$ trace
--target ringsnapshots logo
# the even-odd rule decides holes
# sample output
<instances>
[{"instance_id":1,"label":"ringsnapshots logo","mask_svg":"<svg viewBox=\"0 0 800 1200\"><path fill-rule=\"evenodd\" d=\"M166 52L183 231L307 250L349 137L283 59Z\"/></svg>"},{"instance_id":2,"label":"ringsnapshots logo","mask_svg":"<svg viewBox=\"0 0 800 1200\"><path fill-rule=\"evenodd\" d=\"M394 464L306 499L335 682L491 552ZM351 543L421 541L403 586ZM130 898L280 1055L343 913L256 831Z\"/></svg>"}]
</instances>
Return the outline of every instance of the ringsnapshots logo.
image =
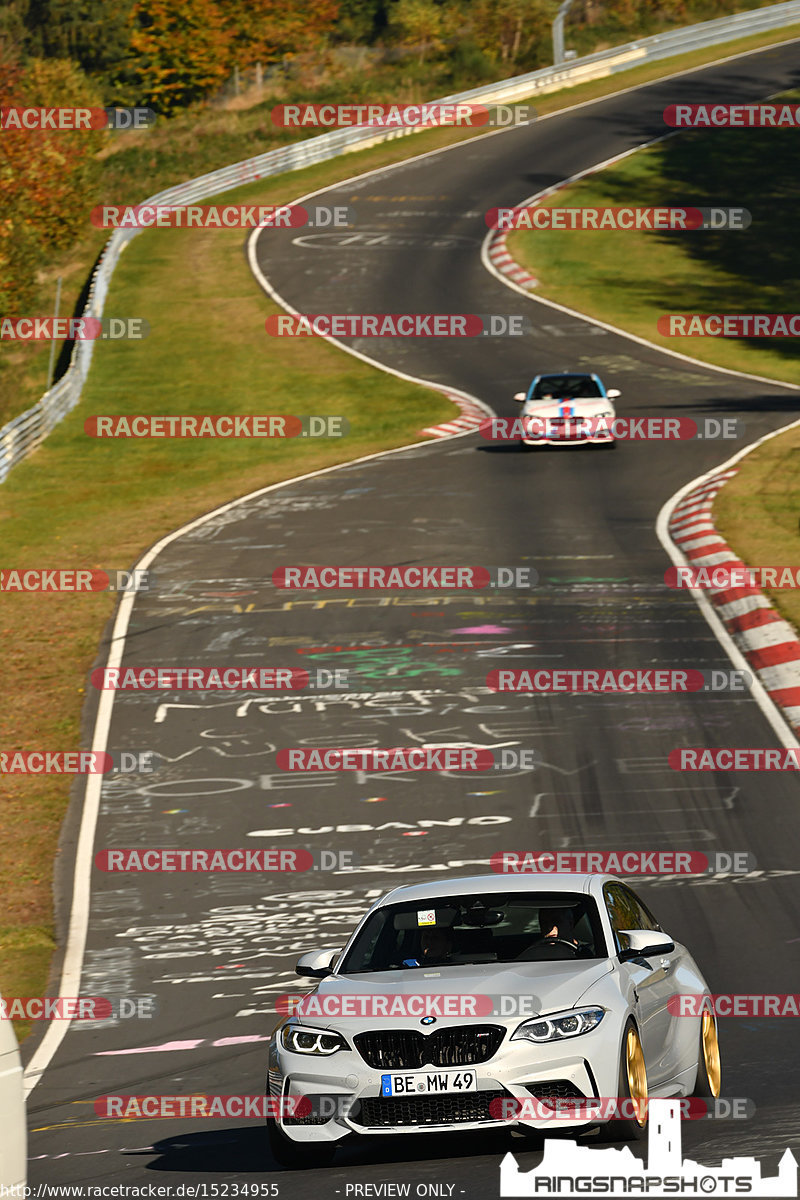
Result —
<instances>
[{"instance_id":1,"label":"ringsnapshots logo","mask_svg":"<svg viewBox=\"0 0 800 1200\"><path fill-rule=\"evenodd\" d=\"M666 232L708 230L745 230L752 224L752 215L745 208L673 207L550 207L540 205L518 208L492 208L485 215L486 224L492 229L506 231L519 230Z\"/></svg>"},{"instance_id":2,"label":"ringsnapshots logo","mask_svg":"<svg viewBox=\"0 0 800 1200\"><path fill-rule=\"evenodd\" d=\"M272 314L265 319L266 334L277 337L299 337L303 336L375 338L424 338L520 337L533 331L529 322L522 314L486 314L382 313L340 314L329 313L308 314Z\"/></svg>"},{"instance_id":3,"label":"ringsnapshots logo","mask_svg":"<svg viewBox=\"0 0 800 1200\"><path fill-rule=\"evenodd\" d=\"M743 1194L762 1197L797 1197L797 1161L788 1149L780 1160L777 1176L763 1177L760 1162L752 1156L723 1158L721 1166L707 1167L682 1155L682 1099L632 1100L620 1097L621 1104L627 1102L627 1118L641 1124L648 1118L648 1147L646 1166L628 1149L605 1148L600 1156L595 1148L564 1137L546 1139L542 1159L535 1168L523 1171L511 1153L506 1155L500 1166L500 1197L565 1197L581 1195L670 1197ZM744 1099L744 1118L754 1111ZM715 1115L719 1101L707 1101Z\"/></svg>"}]
</instances>

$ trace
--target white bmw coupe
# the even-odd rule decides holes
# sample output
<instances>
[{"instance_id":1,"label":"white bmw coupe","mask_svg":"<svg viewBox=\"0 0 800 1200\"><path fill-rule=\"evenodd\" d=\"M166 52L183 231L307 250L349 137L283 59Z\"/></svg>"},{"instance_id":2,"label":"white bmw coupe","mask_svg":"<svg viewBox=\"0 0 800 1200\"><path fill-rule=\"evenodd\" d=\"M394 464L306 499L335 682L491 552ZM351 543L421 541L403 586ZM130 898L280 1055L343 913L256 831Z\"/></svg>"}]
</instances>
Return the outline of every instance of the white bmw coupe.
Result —
<instances>
[{"instance_id":1,"label":"white bmw coupe","mask_svg":"<svg viewBox=\"0 0 800 1200\"><path fill-rule=\"evenodd\" d=\"M320 982L278 1025L270 1046L267 1090L280 1114L268 1120L271 1149L287 1167L328 1164L342 1139L391 1134L460 1132L499 1127L524 1131L552 1129L550 1107L559 1104L558 1128L601 1126L601 1134L612 1141L641 1137L647 1126L647 1097L716 1097L721 1089L717 1025L706 982L688 950L664 932L648 908L625 883L608 874L473 876L399 887L378 900L361 920L344 949L328 947L302 955L296 973Z\"/></svg>"}]
</instances>

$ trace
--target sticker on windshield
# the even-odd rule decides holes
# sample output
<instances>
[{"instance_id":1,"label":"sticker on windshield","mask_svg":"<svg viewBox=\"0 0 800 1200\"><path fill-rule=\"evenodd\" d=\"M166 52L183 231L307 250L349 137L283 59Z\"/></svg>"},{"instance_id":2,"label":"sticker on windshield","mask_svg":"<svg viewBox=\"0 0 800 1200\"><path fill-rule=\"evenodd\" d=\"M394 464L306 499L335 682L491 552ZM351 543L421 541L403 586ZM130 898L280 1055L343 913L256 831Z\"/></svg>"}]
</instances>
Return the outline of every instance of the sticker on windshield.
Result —
<instances>
[{"instance_id":1,"label":"sticker on windshield","mask_svg":"<svg viewBox=\"0 0 800 1200\"><path fill-rule=\"evenodd\" d=\"M417 910L417 922L418 926L428 926L436 924L436 915L435 910Z\"/></svg>"}]
</instances>

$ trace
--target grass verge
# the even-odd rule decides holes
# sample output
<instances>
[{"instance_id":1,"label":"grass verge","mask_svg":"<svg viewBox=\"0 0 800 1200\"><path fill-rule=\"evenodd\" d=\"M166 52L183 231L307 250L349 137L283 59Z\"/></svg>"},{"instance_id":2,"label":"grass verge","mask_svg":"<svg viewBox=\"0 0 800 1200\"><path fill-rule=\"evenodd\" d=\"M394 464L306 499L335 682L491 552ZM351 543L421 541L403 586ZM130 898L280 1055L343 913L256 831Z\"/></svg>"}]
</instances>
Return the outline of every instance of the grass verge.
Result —
<instances>
[{"instance_id":1,"label":"grass verge","mask_svg":"<svg viewBox=\"0 0 800 1200\"><path fill-rule=\"evenodd\" d=\"M667 313L776 313L796 311L796 280L800 266L800 247L794 234L800 175L800 150L794 129L738 129L685 133L639 152L546 198L545 207L663 206L744 207L753 215L748 230L675 232L560 230L512 232L507 239L510 253L539 279L538 294L646 338L654 344L717 365L800 384L800 343L795 339L726 339L709 337L671 338L658 334L657 319ZM784 99L796 105L800 93L791 93Z\"/></svg>"},{"instance_id":2,"label":"grass verge","mask_svg":"<svg viewBox=\"0 0 800 1200\"><path fill-rule=\"evenodd\" d=\"M739 557L750 566L800 565L800 429L794 429L767 442L743 459L738 473L716 496L713 511L717 528ZM767 595L784 618L800 630L800 592L795 589L764 589Z\"/></svg>"}]
</instances>

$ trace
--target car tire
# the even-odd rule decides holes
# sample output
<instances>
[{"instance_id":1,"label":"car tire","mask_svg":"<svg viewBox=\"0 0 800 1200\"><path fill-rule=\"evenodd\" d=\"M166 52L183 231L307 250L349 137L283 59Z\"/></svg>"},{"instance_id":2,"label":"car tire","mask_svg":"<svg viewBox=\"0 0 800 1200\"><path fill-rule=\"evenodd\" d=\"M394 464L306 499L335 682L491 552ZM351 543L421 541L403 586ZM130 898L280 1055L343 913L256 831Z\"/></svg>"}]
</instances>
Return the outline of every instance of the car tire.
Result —
<instances>
[{"instance_id":1,"label":"car tire","mask_svg":"<svg viewBox=\"0 0 800 1200\"><path fill-rule=\"evenodd\" d=\"M716 1017L706 1008L702 1016L699 1037L697 1078L692 1096L715 1100L720 1094L721 1086L721 1068Z\"/></svg>"},{"instance_id":2,"label":"car tire","mask_svg":"<svg viewBox=\"0 0 800 1200\"><path fill-rule=\"evenodd\" d=\"M621 1048L617 1095L621 1100L636 1101L644 1105L644 1118L642 1122L634 1116L618 1118L613 1118L600 1127L599 1142L620 1142L641 1140L647 1136L648 1123L647 1106L647 1082L644 1056L638 1031L633 1020L629 1018L624 1031Z\"/></svg>"},{"instance_id":3,"label":"car tire","mask_svg":"<svg viewBox=\"0 0 800 1200\"><path fill-rule=\"evenodd\" d=\"M282 1167L289 1169L306 1169L323 1168L332 1165L336 1150L336 1143L294 1142L285 1135L276 1119L271 1118L267 1120L268 1141L270 1150L273 1156Z\"/></svg>"}]
</instances>

